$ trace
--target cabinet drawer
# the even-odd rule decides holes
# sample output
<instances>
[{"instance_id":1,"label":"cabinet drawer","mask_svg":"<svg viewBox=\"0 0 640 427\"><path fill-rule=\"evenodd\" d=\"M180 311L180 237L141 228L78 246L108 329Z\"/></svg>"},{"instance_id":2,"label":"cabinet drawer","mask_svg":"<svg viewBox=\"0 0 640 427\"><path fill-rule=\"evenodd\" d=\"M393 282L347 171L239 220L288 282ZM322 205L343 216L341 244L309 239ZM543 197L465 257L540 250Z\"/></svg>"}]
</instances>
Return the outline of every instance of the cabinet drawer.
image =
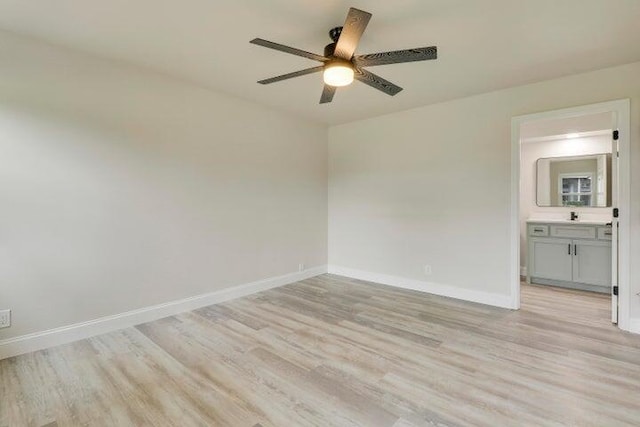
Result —
<instances>
[{"instance_id":1,"label":"cabinet drawer","mask_svg":"<svg viewBox=\"0 0 640 427\"><path fill-rule=\"evenodd\" d=\"M546 225L542 225L530 224L529 227L529 235L532 236L548 236L549 234L549 227Z\"/></svg>"},{"instance_id":2,"label":"cabinet drawer","mask_svg":"<svg viewBox=\"0 0 640 427\"><path fill-rule=\"evenodd\" d=\"M600 240L611 240L612 238L612 228L610 227L601 227L597 229L597 238Z\"/></svg>"},{"instance_id":3,"label":"cabinet drawer","mask_svg":"<svg viewBox=\"0 0 640 427\"><path fill-rule=\"evenodd\" d=\"M557 225L552 225L550 228L550 232L551 236L556 237L571 238L575 238L596 239L596 227L567 225L569 226Z\"/></svg>"}]
</instances>

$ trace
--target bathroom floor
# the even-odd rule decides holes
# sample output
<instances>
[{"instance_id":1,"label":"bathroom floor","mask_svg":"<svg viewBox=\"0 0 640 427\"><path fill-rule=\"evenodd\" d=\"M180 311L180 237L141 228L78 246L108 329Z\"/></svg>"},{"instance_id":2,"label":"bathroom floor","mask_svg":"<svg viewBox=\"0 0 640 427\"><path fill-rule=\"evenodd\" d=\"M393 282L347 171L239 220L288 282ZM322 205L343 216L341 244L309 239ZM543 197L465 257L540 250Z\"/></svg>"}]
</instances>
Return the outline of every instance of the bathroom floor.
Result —
<instances>
[{"instance_id":1,"label":"bathroom floor","mask_svg":"<svg viewBox=\"0 0 640 427\"><path fill-rule=\"evenodd\" d=\"M521 285L521 308L527 312L541 314L548 318L554 318L558 320L588 326L616 328L611 322L611 299L610 295L592 292L542 285L528 284L522 280Z\"/></svg>"}]
</instances>

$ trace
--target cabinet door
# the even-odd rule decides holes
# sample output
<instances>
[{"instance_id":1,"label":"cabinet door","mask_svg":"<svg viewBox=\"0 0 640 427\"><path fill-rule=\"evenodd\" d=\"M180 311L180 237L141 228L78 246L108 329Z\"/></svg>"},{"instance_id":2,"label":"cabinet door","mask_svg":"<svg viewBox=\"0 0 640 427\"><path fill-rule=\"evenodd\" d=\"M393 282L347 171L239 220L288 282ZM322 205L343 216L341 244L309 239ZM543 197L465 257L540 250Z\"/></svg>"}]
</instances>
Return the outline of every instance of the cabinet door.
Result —
<instances>
[{"instance_id":1,"label":"cabinet door","mask_svg":"<svg viewBox=\"0 0 640 427\"><path fill-rule=\"evenodd\" d=\"M572 281L572 240L568 239L538 238L530 238L530 263L531 277L568 281Z\"/></svg>"},{"instance_id":2,"label":"cabinet door","mask_svg":"<svg viewBox=\"0 0 640 427\"><path fill-rule=\"evenodd\" d=\"M603 241L586 241L574 240L573 275L573 281L592 285L611 286L612 270L612 262L611 243Z\"/></svg>"}]
</instances>

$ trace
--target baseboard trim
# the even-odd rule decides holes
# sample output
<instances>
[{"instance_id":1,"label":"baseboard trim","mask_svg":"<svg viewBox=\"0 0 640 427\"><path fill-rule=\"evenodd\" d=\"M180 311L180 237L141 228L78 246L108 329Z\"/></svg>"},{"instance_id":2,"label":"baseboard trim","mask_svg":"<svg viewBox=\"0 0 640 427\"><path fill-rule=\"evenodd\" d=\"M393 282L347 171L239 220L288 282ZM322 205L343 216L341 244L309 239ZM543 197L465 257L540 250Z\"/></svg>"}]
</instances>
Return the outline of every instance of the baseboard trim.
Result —
<instances>
[{"instance_id":1,"label":"baseboard trim","mask_svg":"<svg viewBox=\"0 0 640 427\"><path fill-rule=\"evenodd\" d=\"M333 265L329 265L328 268L329 273L356 279L407 289L415 290L437 295L509 309L515 309L511 296L472 290L462 288L449 285L423 281L396 276L376 273Z\"/></svg>"},{"instance_id":2,"label":"baseboard trim","mask_svg":"<svg viewBox=\"0 0 640 427\"><path fill-rule=\"evenodd\" d=\"M3 340L0 341L0 360L11 357L56 346L118 330L196 309L230 300L293 283L327 273L327 266L323 265L302 271L265 279L204 294L147 307L66 326Z\"/></svg>"},{"instance_id":3,"label":"baseboard trim","mask_svg":"<svg viewBox=\"0 0 640 427\"><path fill-rule=\"evenodd\" d=\"M520 269L520 276L522 277L526 277L527 275L527 267L525 266L521 266Z\"/></svg>"},{"instance_id":4,"label":"baseboard trim","mask_svg":"<svg viewBox=\"0 0 640 427\"><path fill-rule=\"evenodd\" d=\"M627 331L636 334L640 334L640 318L630 318L629 320L628 327Z\"/></svg>"},{"instance_id":5,"label":"baseboard trim","mask_svg":"<svg viewBox=\"0 0 640 427\"><path fill-rule=\"evenodd\" d=\"M611 291L611 286L605 286L593 285L575 282L570 282L566 281L545 279L544 278L530 277L530 284L540 285L560 287L563 288L580 290L610 295Z\"/></svg>"}]
</instances>

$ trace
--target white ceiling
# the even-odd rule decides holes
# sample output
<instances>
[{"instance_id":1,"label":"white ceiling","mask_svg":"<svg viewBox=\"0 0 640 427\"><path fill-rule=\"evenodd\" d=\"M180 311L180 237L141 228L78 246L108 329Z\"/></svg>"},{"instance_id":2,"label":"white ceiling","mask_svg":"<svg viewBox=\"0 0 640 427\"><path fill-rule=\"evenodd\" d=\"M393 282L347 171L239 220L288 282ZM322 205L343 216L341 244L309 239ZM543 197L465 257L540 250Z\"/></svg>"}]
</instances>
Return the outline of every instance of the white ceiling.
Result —
<instances>
[{"instance_id":1,"label":"white ceiling","mask_svg":"<svg viewBox=\"0 0 640 427\"><path fill-rule=\"evenodd\" d=\"M640 60L640 0L396 0L392 1L332 0L102 0L0 0L0 28L105 57L126 61L167 73L214 89L326 123L336 124L512 86ZM438 45L439 60L375 67L369 69L404 88L396 97L390 97L358 82L338 92L332 104L318 105L322 87L321 74L313 74L266 86L255 84L257 80L317 65L312 61L249 44L249 40L258 37L319 53L329 41L327 33L330 28L342 24L350 5L371 12L373 16L356 53L366 53Z\"/></svg>"}]
</instances>

